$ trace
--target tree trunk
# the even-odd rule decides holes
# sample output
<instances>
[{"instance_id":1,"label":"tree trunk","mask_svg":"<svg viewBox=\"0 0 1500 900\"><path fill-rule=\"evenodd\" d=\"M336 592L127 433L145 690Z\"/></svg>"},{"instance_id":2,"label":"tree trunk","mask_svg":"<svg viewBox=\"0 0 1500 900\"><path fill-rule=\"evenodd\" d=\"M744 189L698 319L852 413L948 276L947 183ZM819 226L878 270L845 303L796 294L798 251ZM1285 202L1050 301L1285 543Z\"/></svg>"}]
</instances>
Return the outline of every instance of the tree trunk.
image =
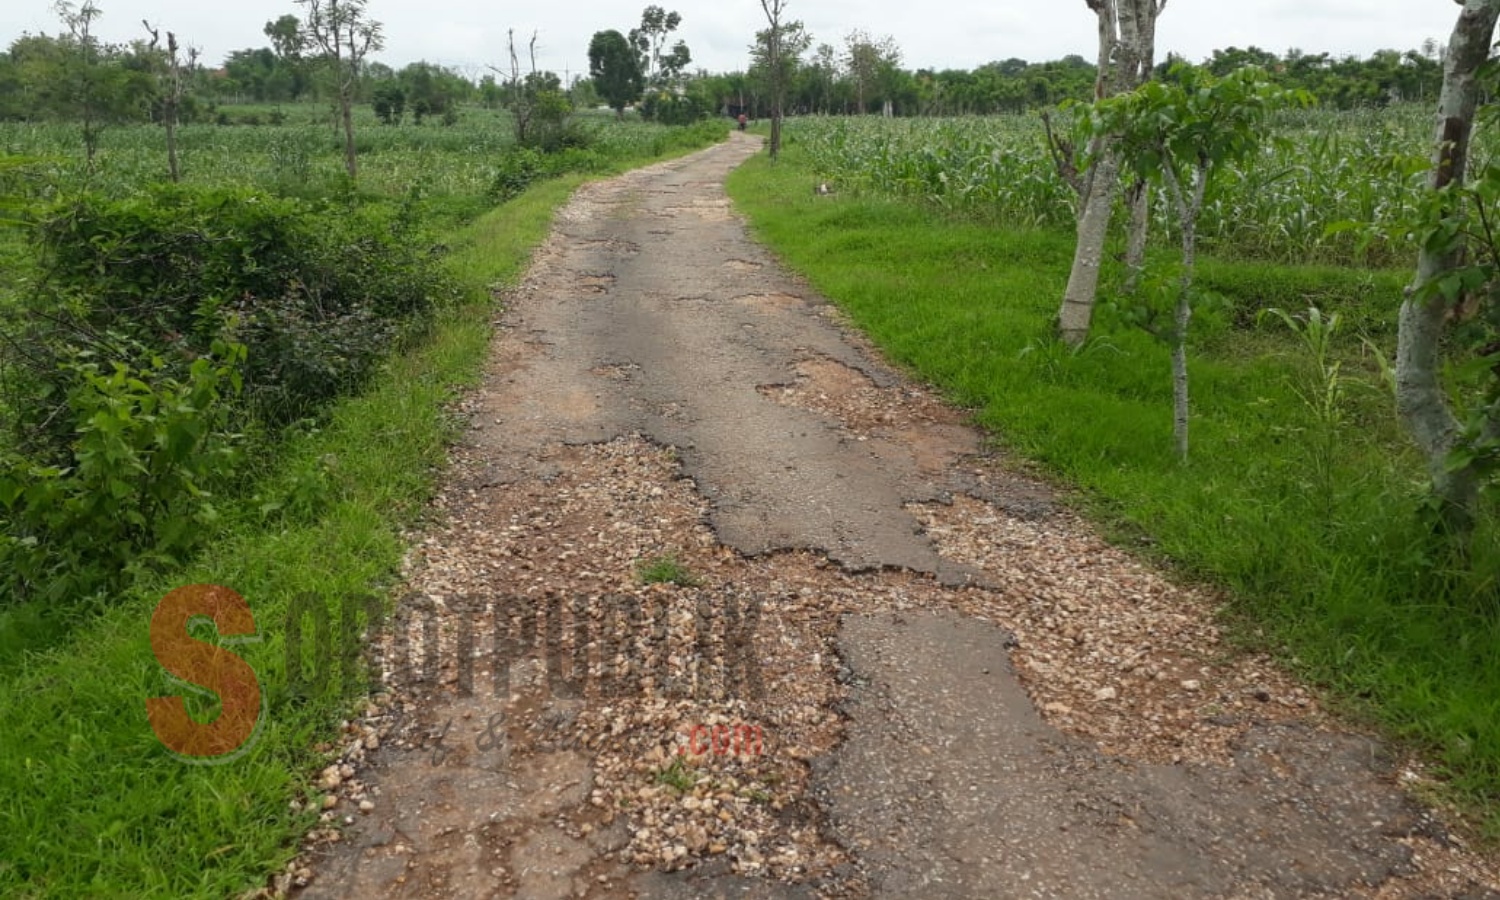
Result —
<instances>
[{"instance_id":1,"label":"tree trunk","mask_svg":"<svg viewBox=\"0 0 1500 900\"><path fill-rule=\"evenodd\" d=\"M1190 414L1187 360L1187 339L1191 316L1191 296L1196 258L1196 225L1202 210L1208 179L1208 162L1201 159L1194 170L1191 197L1186 194L1174 169L1169 165L1164 174L1167 185L1178 210L1183 230L1182 241L1183 267L1174 317L1172 365L1174 394L1174 439L1180 462L1187 463L1189 453L1189 430Z\"/></svg>"},{"instance_id":2,"label":"tree trunk","mask_svg":"<svg viewBox=\"0 0 1500 900\"><path fill-rule=\"evenodd\" d=\"M1189 378L1187 363L1187 338L1191 315L1191 290L1193 282L1196 250L1196 210L1185 218L1183 224L1183 268L1174 318L1175 340L1172 356L1174 395L1174 439L1180 462L1187 463L1189 455L1189 425L1190 421ZM1199 183L1207 180L1200 176Z\"/></svg>"},{"instance_id":3,"label":"tree trunk","mask_svg":"<svg viewBox=\"0 0 1500 900\"><path fill-rule=\"evenodd\" d=\"M1081 345L1088 335L1114 200L1113 187L1118 178L1120 159L1117 151L1110 146L1093 164L1080 204L1075 256L1058 322L1059 337L1073 347Z\"/></svg>"},{"instance_id":4,"label":"tree trunk","mask_svg":"<svg viewBox=\"0 0 1500 900\"><path fill-rule=\"evenodd\" d=\"M773 18L768 39L770 44L768 57L773 80L772 89L771 131L769 145L769 156L773 161L778 159L781 146L781 136L784 99L786 92L786 74L782 65L781 34L778 19Z\"/></svg>"},{"instance_id":5,"label":"tree trunk","mask_svg":"<svg viewBox=\"0 0 1500 900\"><path fill-rule=\"evenodd\" d=\"M1138 288L1141 275L1144 269L1150 222L1150 183L1144 180L1137 180L1128 193L1127 198L1131 214L1125 262L1128 272L1124 290L1127 294L1133 294Z\"/></svg>"},{"instance_id":6,"label":"tree trunk","mask_svg":"<svg viewBox=\"0 0 1500 900\"><path fill-rule=\"evenodd\" d=\"M346 169L351 180L357 178L357 161L353 119L351 91L345 91L341 96L341 113L344 136Z\"/></svg>"},{"instance_id":7,"label":"tree trunk","mask_svg":"<svg viewBox=\"0 0 1500 900\"><path fill-rule=\"evenodd\" d=\"M1462 427L1448 403L1441 380L1442 358L1441 345L1450 305L1439 293L1421 300L1418 290L1461 262L1461 247L1437 252L1424 248L1420 254L1416 274L1401 308L1396 369L1398 410L1413 438L1427 458L1433 489L1441 504L1443 525L1452 534L1462 536L1472 530L1480 480L1472 466L1450 470L1448 459L1462 437ZM1437 118L1434 157L1428 186L1435 191L1465 181L1470 139L1480 90L1476 74L1489 58L1490 46L1500 12L1500 0L1466 0L1450 40ZM1489 431L1500 429L1500 423L1491 421Z\"/></svg>"},{"instance_id":8,"label":"tree trunk","mask_svg":"<svg viewBox=\"0 0 1500 900\"><path fill-rule=\"evenodd\" d=\"M165 99L164 109L167 147L170 179L174 183L180 182L180 170L177 145L177 132L180 102L183 94L183 88L178 58L179 49L175 33L168 31L168 48L170 63L170 88Z\"/></svg>"},{"instance_id":9,"label":"tree trunk","mask_svg":"<svg viewBox=\"0 0 1500 900\"><path fill-rule=\"evenodd\" d=\"M170 180L174 183L180 182L180 171L177 147L176 132L175 110L172 110L166 123L166 138Z\"/></svg>"},{"instance_id":10,"label":"tree trunk","mask_svg":"<svg viewBox=\"0 0 1500 900\"><path fill-rule=\"evenodd\" d=\"M1087 339L1117 184L1120 161L1115 152L1096 159L1079 206L1078 237L1073 266L1058 319L1059 337L1075 347ZM1099 20L1099 68L1095 99L1102 99L1138 88L1149 77L1154 56L1156 21L1167 0L1085 0Z\"/></svg>"}]
</instances>

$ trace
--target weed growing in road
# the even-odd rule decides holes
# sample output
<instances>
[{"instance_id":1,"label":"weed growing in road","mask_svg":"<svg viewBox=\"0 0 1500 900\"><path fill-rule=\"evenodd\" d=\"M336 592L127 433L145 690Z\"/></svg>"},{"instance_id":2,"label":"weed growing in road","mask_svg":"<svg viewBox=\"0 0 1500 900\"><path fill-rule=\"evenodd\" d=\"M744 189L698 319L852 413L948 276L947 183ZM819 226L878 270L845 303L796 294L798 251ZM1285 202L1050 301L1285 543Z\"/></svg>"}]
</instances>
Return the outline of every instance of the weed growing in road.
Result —
<instances>
[{"instance_id":1,"label":"weed growing in road","mask_svg":"<svg viewBox=\"0 0 1500 900\"><path fill-rule=\"evenodd\" d=\"M680 757L672 761L669 765L656 773L655 779L657 783L671 788L682 794L689 793L697 783L697 779L688 766Z\"/></svg>"},{"instance_id":2,"label":"weed growing in road","mask_svg":"<svg viewBox=\"0 0 1500 900\"><path fill-rule=\"evenodd\" d=\"M702 583L684 564L680 562L674 553L666 554L638 561L636 565L637 576L643 584L671 584L681 587L696 587Z\"/></svg>"}]
</instances>

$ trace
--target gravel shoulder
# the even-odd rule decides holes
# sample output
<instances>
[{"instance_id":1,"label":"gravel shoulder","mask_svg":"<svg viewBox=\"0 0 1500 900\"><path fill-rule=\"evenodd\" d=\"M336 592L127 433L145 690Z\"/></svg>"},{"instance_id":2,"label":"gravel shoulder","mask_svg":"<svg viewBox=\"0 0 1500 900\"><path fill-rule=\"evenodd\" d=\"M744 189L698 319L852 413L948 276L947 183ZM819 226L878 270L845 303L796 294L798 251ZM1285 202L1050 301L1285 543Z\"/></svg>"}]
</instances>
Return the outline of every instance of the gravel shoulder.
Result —
<instances>
[{"instance_id":1,"label":"gravel shoulder","mask_svg":"<svg viewBox=\"0 0 1500 900\"><path fill-rule=\"evenodd\" d=\"M1110 547L1037 482L988 448L963 415L891 368L820 298L749 238L721 189L726 173L759 149L758 140L735 134L726 145L580 189L500 319L486 383L462 405L471 429L407 563L407 595L379 652L388 686L347 729L321 778L323 825L277 887L311 897L683 898L940 897L1500 897L1496 871L1413 798L1426 777L1418 766L1337 722L1271 661L1227 647L1215 623L1216 602Z\"/></svg>"}]
</instances>

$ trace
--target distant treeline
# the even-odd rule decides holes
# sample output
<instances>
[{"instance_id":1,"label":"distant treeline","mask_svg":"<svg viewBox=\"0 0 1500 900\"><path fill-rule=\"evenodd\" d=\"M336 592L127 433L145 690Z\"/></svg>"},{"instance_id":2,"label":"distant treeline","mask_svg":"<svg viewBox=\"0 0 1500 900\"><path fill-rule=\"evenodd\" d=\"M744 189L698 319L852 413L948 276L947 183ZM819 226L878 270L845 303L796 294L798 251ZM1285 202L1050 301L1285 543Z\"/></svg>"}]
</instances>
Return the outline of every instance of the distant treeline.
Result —
<instances>
[{"instance_id":1,"label":"distant treeline","mask_svg":"<svg viewBox=\"0 0 1500 900\"><path fill-rule=\"evenodd\" d=\"M1011 58L967 70L904 69L895 40L872 41L851 36L842 51L823 43L800 56L790 84L789 113L859 114L887 110L896 115L950 115L1019 112L1092 97L1097 67L1078 54L1043 63ZM166 51L146 39L116 45L66 32L60 36L24 35L0 55L0 120L150 121L160 119L171 72ZM1289 51L1280 55L1254 47L1219 50L1201 64L1219 75L1248 64L1260 65L1285 86L1305 89L1325 105L1342 109L1435 99L1440 85L1442 49L1430 42L1419 51L1383 50L1365 59ZM215 67L188 55L180 69L185 88L177 116L186 122L213 120L215 105L227 103L287 103L330 98L334 91L321 60L304 55L296 38L296 17L286 16L265 26L271 46L237 50ZM397 71L381 62L364 65L358 90L361 102L372 103L399 87L407 111L420 123L426 115L442 116L458 104L506 105L508 87L489 75L477 82L451 69L419 61ZM700 72L680 78L673 90L703 114L746 111L752 115L768 115L766 80L754 60L747 71L727 74ZM568 88L575 106L595 105L597 97L588 79L576 79ZM1158 67L1163 71L1181 58L1169 56Z\"/></svg>"}]
</instances>

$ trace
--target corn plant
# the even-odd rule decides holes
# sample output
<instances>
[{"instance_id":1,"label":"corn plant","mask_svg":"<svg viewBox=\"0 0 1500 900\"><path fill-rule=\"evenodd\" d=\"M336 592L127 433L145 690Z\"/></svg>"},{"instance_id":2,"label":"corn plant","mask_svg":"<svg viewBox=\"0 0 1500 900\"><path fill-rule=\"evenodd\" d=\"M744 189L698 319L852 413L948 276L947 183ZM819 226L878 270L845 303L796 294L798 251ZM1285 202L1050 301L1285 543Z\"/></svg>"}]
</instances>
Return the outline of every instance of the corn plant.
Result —
<instances>
[{"instance_id":1,"label":"corn plant","mask_svg":"<svg viewBox=\"0 0 1500 900\"><path fill-rule=\"evenodd\" d=\"M1294 315L1277 308L1263 309L1257 318L1259 324L1271 318L1277 319L1296 335L1311 364L1309 372L1293 382L1293 390L1311 416L1314 424L1314 439L1304 444L1309 454L1312 487L1319 498L1325 522L1331 522L1335 508L1339 462L1342 457L1340 432L1347 423L1348 387L1365 382L1345 375L1333 344L1342 322L1339 313L1327 314L1312 306L1304 314Z\"/></svg>"},{"instance_id":2,"label":"corn plant","mask_svg":"<svg viewBox=\"0 0 1500 900\"><path fill-rule=\"evenodd\" d=\"M1421 196L1421 181L1406 163L1413 148L1423 145L1431 114L1427 108L1400 106L1382 110L1337 111L1313 109L1281 110L1266 121L1272 137L1253 154L1226 164L1207 190L1197 230L1204 251L1281 262L1309 262L1369 266L1404 265L1416 249L1395 225L1409 220ZM1073 223L1075 198L1048 158L1041 121L1025 114L945 119L805 118L794 120L794 138L822 174L849 187L920 198L943 207L1033 227L1068 228ZM1162 240L1180 244L1179 226L1168 195L1156 194L1151 231ZM1332 226L1346 220L1381 225L1374 240ZM1482 161L1490 151L1480 146L1475 152ZM1066 128L1071 124L1065 112L1058 123Z\"/></svg>"}]
</instances>

